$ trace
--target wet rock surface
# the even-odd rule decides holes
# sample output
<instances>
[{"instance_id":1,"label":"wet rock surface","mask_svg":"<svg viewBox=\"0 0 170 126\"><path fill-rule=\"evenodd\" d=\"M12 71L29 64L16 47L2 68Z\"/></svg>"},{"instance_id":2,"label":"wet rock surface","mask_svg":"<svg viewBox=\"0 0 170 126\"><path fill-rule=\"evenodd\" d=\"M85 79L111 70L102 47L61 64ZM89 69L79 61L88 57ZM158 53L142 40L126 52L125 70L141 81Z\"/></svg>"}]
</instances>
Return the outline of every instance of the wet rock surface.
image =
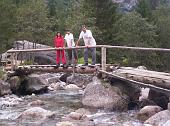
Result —
<instances>
[{"instance_id":1,"label":"wet rock surface","mask_svg":"<svg viewBox=\"0 0 170 126\"><path fill-rule=\"evenodd\" d=\"M140 110L137 116L138 119L142 121L145 121L155 114L163 110L161 107L157 106L146 106Z\"/></svg>"},{"instance_id":2,"label":"wet rock surface","mask_svg":"<svg viewBox=\"0 0 170 126\"><path fill-rule=\"evenodd\" d=\"M157 92L153 90L150 90L149 94L148 99L151 100L159 106L163 108L163 109L167 109L167 106L169 102L169 96L168 96L165 94Z\"/></svg>"},{"instance_id":3,"label":"wet rock surface","mask_svg":"<svg viewBox=\"0 0 170 126\"><path fill-rule=\"evenodd\" d=\"M128 98L125 94L124 96L123 94L119 88L111 86L108 84L103 82L95 77L92 83L88 84L86 88L85 89L84 94L82 100L83 105L94 108L104 108L116 110L127 110L128 106Z\"/></svg>"},{"instance_id":4,"label":"wet rock surface","mask_svg":"<svg viewBox=\"0 0 170 126\"><path fill-rule=\"evenodd\" d=\"M32 74L30 75L21 82L20 89L19 89L22 95L30 94L34 93L37 94L44 93L48 91L47 86L48 88L48 82L43 79L38 76L40 75Z\"/></svg>"},{"instance_id":5,"label":"wet rock surface","mask_svg":"<svg viewBox=\"0 0 170 126\"><path fill-rule=\"evenodd\" d=\"M33 107L31 108L30 108L26 110L22 113L21 113L17 119L17 120L21 121L21 122L25 120L38 121L42 121L48 118L51 118L55 116L55 114L48 110L46 110L40 107Z\"/></svg>"},{"instance_id":6,"label":"wet rock surface","mask_svg":"<svg viewBox=\"0 0 170 126\"><path fill-rule=\"evenodd\" d=\"M10 88L10 84L2 80L0 80L0 96L2 96L7 95L12 93L11 89Z\"/></svg>"},{"instance_id":7,"label":"wet rock surface","mask_svg":"<svg viewBox=\"0 0 170 126\"><path fill-rule=\"evenodd\" d=\"M139 122L132 118L135 117L133 112L123 113L115 112L118 110L127 110L129 99L128 95L125 95L124 91L126 87L122 88L114 85L112 87L110 84L96 78L94 80L93 75L75 75L80 77L76 82L76 78L72 78L74 83L65 83L60 80L62 73L58 74L51 73L41 74L38 73L37 75L33 74L29 75L26 80L32 79L28 83L34 82L35 88L47 85L47 91L49 92L37 95L35 92L30 93L31 95L21 96L22 101L13 102L16 104L9 103L5 103L3 99L0 99L5 104L1 106L6 109L0 109L0 121L1 119L0 125L8 124L12 126L19 123L22 125L49 126L64 125L69 122L69 125L78 126L100 126L125 125L138 126ZM22 80L18 80L18 79L15 75L12 80L14 87L21 81L21 85L27 83ZM90 103L90 106L87 107L87 105L83 106L82 103L85 97L85 93L88 103ZM48 111L57 116L48 116ZM78 86L82 78L85 78L79 86ZM91 108L91 104L95 106ZM85 92L83 89L86 87ZM100 107L96 107L97 104ZM71 77L70 75L67 79ZM83 99L81 98L83 94ZM8 107L3 107L6 105ZM111 111L114 109L116 111ZM10 118L11 122L8 120ZM22 89L21 87L18 89Z\"/></svg>"},{"instance_id":8,"label":"wet rock surface","mask_svg":"<svg viewBox=\"0 0 170 126\"><path fill-rule=\"evenodd\" d=\"M27 75L21 76L11 76L8 80L8 81L10 84L10 88L12 91L12 93L19 95L29 95L33 93L35 94L39 94L48 92L48 87L50 86L55 89L60 88L55 84L60 82L59 77L62 75L60 74L53 74L47 73L45 74L32 74L25 76ZM61 84L60 85L61 87Z\"/></svg>"},{"instance_id":9,"label":"wet rock surface","mask_svg":"<svg viewBox=\"0 0 170 126\"><path fill-rule=\"evenodd\" d=\"M165 124L169 119L170 121L170 111L166 110L159 112L152 116L143 123L147 124L150 124L154 126L161 126Z\"/></svg>"},{"instance_id":10,"label":"wet rock surface","mask_svg":"<svg viewBox=\"0 0 170 126\"><path fill-rule=\"evenodd\" d=\"M69 76L67 79L67 83L70 84L74 84L78 86L79 87L86 87L88 83L89 84L91 82L92 82L93 75L87 75L77 74L73 77L74 76Z\"/></svg>"}]
</instances>

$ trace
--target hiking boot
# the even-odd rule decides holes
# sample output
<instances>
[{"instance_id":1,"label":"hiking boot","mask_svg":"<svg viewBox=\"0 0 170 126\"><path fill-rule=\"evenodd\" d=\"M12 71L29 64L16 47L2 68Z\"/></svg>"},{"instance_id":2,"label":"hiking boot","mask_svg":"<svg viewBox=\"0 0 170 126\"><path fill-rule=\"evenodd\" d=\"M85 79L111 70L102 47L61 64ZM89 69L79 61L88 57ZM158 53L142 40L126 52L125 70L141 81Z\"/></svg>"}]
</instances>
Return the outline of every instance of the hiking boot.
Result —
<instances>
[{"instance_id":1,"label":"hiking boot","mask_svg":"<svg viewBox=\"0 0 170 126\"><path fill-rule=\"evenodd\" d=\"M88 66L88 63L86 63L81 66Z\"/></svg>"},{"instance_id":2,"label":"hiking boot","mask_svg":"<svg viewBox=\"0 0 170 126\"><path fill-rule=\"evenodd\" d=\"M63 68L68 68L68 65L67 64L63 64Z\"/></svg>"},{"instance_id":3,"label":"hiking boot","mask_svg":"<svg viewBox=\"0 0 170 126\"><path fill-rule=\"evenodd\" d=\"M95 65L95 63L90 64L93 65Z\"/></svg>"},{"instance_id":4,"label":"hiking boot","mask_svg":"<svg viewBox=\"0 0 170 126\"><path fill-rule=\"evenodd\" d=\"M60 66L60 64L55 64L57 65L53 67L55 68L59 68Z\"/></svg>"}]
</instances>

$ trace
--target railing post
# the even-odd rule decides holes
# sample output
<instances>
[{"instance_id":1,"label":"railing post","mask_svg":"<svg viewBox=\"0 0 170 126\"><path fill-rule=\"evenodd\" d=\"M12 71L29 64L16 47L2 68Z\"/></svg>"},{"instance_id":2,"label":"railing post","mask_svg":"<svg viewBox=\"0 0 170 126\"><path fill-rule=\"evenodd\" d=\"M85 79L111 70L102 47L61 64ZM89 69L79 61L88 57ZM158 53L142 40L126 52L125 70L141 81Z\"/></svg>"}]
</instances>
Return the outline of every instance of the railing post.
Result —
<instances>
[{"instance_id":1,"label":"railing post","mask_svg":"<svg viewBox=\"0 0 170 126\"><path fill-rule=\"evenodd\" d=\"M14 69L14 58L15 60L14 55L16 54L12 53L11 56L11 71L15 70Z\"/></svg>"},{"instance_id":2,"label":"railing post","mask_svg":"<svg viewBox=\"0 0 170 126\"><path fill-rule=\"evenodd\" d=\"M18 66L17 61L18 57L18 53L16 52L14 55L14 68L17 68L17 64Z\"/></svg>"},{"instance_id":3,"label":"railing post","mask_svg":"<svg viewBox=\"0 0 170 126\"><path fill-rule=\"evenodd\" d=\"M73 77L75 77L75 62L74 51L75 50L71 49L72 54L72 58L73 68Z\"/></svg>"},{"instance_id":4,"label":"railing post","mask_svg":"<svg viewBox=\"0 0 170 126\"><path fill-rule=\"evenodd\" d=\"M101 54L102 58L101 60L102 70L105 71L106 69L106 47L102 46L101 50Z\"/></svg>"}]
</instances>

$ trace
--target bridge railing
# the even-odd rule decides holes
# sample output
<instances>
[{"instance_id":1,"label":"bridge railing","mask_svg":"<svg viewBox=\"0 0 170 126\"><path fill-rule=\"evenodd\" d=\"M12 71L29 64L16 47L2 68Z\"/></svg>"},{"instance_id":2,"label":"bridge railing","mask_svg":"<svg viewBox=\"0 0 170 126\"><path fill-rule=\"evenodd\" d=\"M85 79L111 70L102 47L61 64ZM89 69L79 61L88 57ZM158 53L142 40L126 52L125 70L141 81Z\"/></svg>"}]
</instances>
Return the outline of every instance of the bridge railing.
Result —
<instances>
[{"instance_id":1,"label":"bridge railing","mask_svg":"<svg viewBox=\"0 0 170 126\"><path fill-rule=\"evenodd\" d=\"M147 51L165 52L170 52L170 49L160 48L149 48L139 47L135 47L119 46L103 45L97 45L95 46L80 46L69 48L68 47L62 48L49 48L33 49L27 49L15 50L15 49L7 51L7 53L11 53L11 70L13 71L17 66L17 55L18 53L22 53L31 52L31 53L43 51L49 51L64 50L78 49L93 48L100 48L101 50L101 64L102 68L101 69L105 71L106 69L106 60L107 56L106 53L107 49L117 49L132 50Z\"/></svg>"}]
</instances>

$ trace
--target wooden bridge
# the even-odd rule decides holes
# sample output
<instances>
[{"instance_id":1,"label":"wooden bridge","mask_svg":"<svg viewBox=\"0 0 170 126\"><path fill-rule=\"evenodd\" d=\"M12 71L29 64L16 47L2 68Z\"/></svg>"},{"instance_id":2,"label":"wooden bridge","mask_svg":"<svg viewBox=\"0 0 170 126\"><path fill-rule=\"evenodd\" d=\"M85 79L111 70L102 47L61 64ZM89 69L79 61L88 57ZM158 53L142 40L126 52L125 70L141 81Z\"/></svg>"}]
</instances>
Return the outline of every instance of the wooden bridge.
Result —
<instances>
[{"instance_id":1,"label":"wooden bridge","mask_svg":"<svg viewBox=\"0 0 170 126\"><path fill-rule=\"evenodd\" d=\"M96 45L98 46L85 47L87 46L82 46L70 48L53 48L33 49L13 50L8 50L10 51L6 52L11 54L11 65L10 69L11 71L15 71L19 69L22 70L32 72L60 72L79 73L92 73L97 72L101 73L105 76L109 76L119 80L127 82L132 84L136 84L142 87L148 87L158 91L166 94L170 96L170 73L159 72L146 70L137 68L127 67L118 67L114 65L106 63L106 49L120 49L129 50L148 51L169 52L170 52L170 49L158 48L150 48L134 47L118 46L100 45ZM17 62L17 57L18 53L22 52L23 53L31 52L48 51L62 50L75 49L83 49L86 48L101 48L101 64L97 64L95 67L91 66L83 67L80 65L75 66L74 63L72 67L64 68L62 67L56 68L55 65L18 65Z\"/></svg>"}]
</instances>

